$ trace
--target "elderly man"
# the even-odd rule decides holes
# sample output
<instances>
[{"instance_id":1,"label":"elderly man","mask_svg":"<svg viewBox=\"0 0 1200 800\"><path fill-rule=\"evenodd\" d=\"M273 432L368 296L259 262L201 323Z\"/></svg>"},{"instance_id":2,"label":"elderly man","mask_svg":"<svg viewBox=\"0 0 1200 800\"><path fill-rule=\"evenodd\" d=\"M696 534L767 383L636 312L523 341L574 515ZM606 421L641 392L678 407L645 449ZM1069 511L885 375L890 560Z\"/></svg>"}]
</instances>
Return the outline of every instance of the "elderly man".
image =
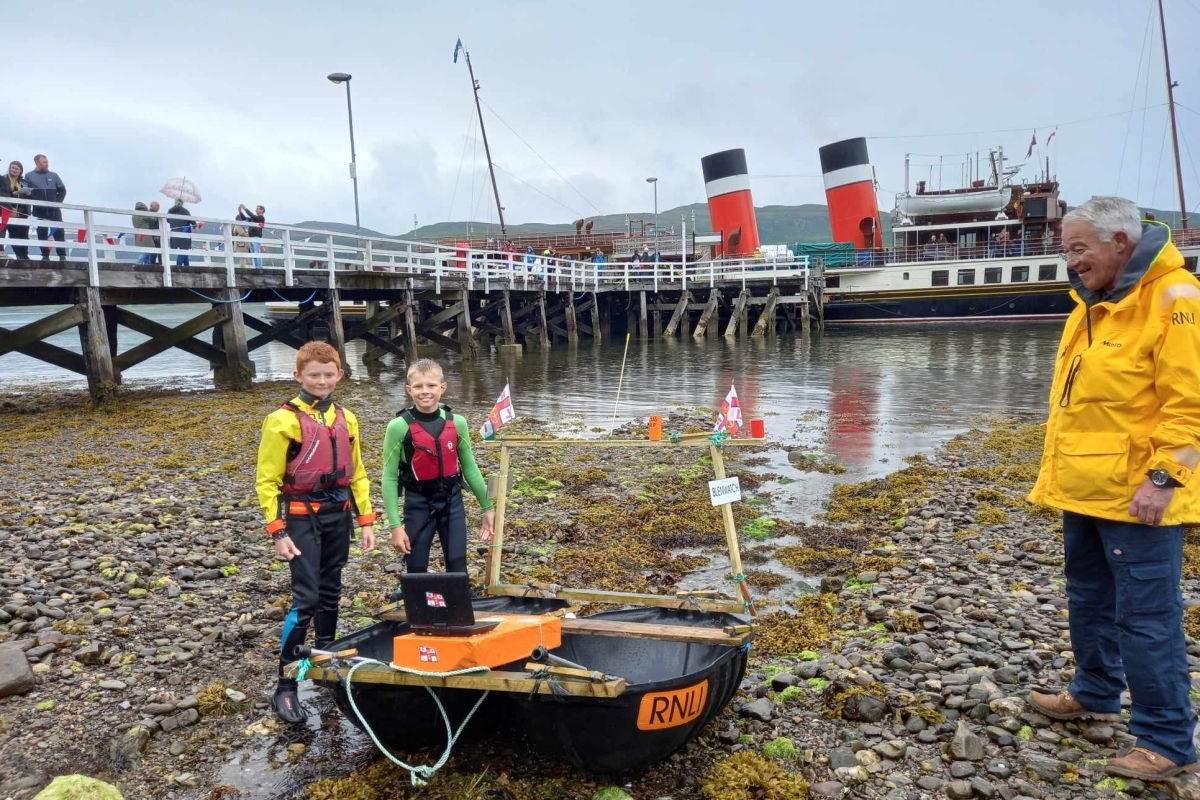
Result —
<instances>
[{"instance_id":1,"label":"elderly man","mask_svg":"<svg viewBox=\"0 0 1200 800\"><path fill-rule=\"evenodd\" d=\"M1132 699L1130 730L1138 742L1126 755L1107 762L1109 774L1152 781L1172 777L1197 760L1192 735L1197 720L1190 704L1180 588L1184 523L1200 522L1200 478L1193 476L1200 460L1200 285L1187 270L1165 224L1142 221L1134 203L1114 197L1095 197L1063 217L1062 248L1078 304L1068 319L1058 352L1040 474L1029 500L1063 510L1066 586L1076 673L1068 689L1056 695L1031 692L1030 705L1052 719L1113 718L1120 710L1120 695L1127 685Z\"/></svg>"}]
</instances>

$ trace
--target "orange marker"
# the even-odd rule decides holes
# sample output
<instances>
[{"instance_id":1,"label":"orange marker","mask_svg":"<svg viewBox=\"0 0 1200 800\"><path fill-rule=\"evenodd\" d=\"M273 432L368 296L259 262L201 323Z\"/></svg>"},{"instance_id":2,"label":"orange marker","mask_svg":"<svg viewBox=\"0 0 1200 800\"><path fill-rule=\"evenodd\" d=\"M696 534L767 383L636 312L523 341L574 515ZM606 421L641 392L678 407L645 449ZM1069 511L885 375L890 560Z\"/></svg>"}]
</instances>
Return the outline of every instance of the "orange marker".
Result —
<instances>
[{"instance_id":1,"label":"orange marker","mask_svg":"<svg viewBox=\"0 0 1200 800\"><path fill-rule=\"evenodd\" d=\"M649 422L648 438L652 441L660 441L662 437L662 419L661 415L650 415Z\"/></svg>"}]
</instances>

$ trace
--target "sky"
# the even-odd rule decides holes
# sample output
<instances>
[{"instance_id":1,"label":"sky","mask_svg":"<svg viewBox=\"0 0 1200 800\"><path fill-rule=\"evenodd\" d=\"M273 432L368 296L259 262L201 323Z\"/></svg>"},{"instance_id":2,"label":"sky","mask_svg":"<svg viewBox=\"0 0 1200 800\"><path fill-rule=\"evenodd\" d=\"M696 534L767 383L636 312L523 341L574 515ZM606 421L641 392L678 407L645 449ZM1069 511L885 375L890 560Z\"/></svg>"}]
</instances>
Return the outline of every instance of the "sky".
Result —
<instances>
[{"instance_id":1,"label":"sky","mask_svg":"<svg viewBox=\"0 0 1200 800\"><path fill-rule=\"evenodd\" d=\"M951 189L963 180L966 155L1003 145L1006 157L1020 164L1035 133L1039 145L1022 175L1034 178L1048 155L1069 204L1116 192L1151 207L1177 208L1155 0L1013 0L1001 5L978 0L838 3L752 2L428 2L204 1L186 4L121 0L93 3L41 0L5 9L6 46L0 69L8 100L0 133L0 160L32 163L34 153L45 152L69 189L68 202L122 208L153 199L166 179L187 176L205 195L193 214L232 217L239 203L266 205L269 221L355 221L345 87L326 81L328 72L350 72L362 226L394 234L437 221L496 219L465 58L451 59L460 36L480 81L486 125L507 222L565 222L602 213L652 214L655 196L645 177L657 177L659 210L705 200L700 158L736 146L746 150L755 205L824 203L817 148L845 138L866 136L885 214L904 185L904 154L913 153L911 175ZM1182 167L1190 211L1200 210L1200 50L1200 0L1163 0L1177 101Z\"/></svg>"}]
</instances>

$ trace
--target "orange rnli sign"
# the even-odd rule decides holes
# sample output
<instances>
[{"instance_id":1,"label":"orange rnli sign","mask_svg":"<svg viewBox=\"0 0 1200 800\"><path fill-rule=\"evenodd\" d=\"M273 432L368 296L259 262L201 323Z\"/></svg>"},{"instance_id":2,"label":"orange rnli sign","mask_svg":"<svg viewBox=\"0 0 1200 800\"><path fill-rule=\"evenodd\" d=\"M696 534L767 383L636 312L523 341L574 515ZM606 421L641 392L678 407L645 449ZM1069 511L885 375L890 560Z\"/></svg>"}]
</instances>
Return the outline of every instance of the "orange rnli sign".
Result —
<instances>
[{"instance_id":1,"label":"orange rnli sign","mask_svg":"<svg viewBox=\"0 0 1200 800\"><path fill-rule=\"evenodd\" d=\"M706 708L709 687L707 679L701 682L685 688L671 691L645 694L641 700L637 724L638 730L656 730L676 727L692 721L699 717Z\"/></svg>"}]
</instances>

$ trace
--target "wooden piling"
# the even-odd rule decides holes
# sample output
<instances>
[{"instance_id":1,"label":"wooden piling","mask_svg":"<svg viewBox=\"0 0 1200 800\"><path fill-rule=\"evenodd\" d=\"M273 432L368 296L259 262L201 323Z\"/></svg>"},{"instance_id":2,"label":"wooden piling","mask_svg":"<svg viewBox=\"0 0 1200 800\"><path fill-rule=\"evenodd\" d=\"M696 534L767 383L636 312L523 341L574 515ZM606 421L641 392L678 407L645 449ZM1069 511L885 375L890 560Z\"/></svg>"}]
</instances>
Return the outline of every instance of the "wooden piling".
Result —
<instances>
[{"instance_id":1,"label":"wooden piling","mask_svg":"<svg viewBox=\"0 0 1200 800\"><path fill-rule=\"evenodd\" d=\"M765 336L775 336L775 314L779 293L778 286L773 286L770 291L764 309L755 325L751 338L761 338Z\"/></svg>"},{"instance_id":2,"label":"wooden piling","mask_svg":"<svg viewBox=\"0 0 1200 800\"><path fill-rule=\"evenodd\" d=\"M219 312L221 321L213 327L213 343L222 353L222 362L213 365L214 383L218 388L243 391L251 389L255 372L254 365L249 356L242 307L237 289L227 289L217 291L217 297L225 302L214 303L213 308ZM348 369L343 354L343 367Z\"/></svg>"},{"instance_id":3,"label":"wooden piling","mask_svg":"<svg viewBox=\"0 0 1200 800\"><path fill-rule=\"evenodd\" d=\"M568 343L575 346L578 342L578 329L573 294L567 290L566 295L565 318L564 320L567 333Z\"/></svg>"},{"instance_id":4,"label":"wooden piling","mask_svg":"<svg viewBox=\"0 0 1200 800\"><path fill-rule=\"evenodd\" d=\"M415 319L417 311L413 292L410 288L404 291L404 301L405 307L404 320L405 343L406 363L410 365L418 360L417 341L415 325Z\"/></svg>"},{"instance_id":5,"label":"wooden piling","mask_svg":"<svg viewBox=\"0 0 1200 800\"><path fill-rule=\"evenodd\" d=\"M659 305L661 302L661 296L655 295L653 299L652 324L652 334L654 338L661 338L663 334L663 317Z\"/></svg>"},{"instance_id":6,"label":"wooden piling","mask_svg":"<svg viewBox=\"0 0 1200 800\"><path fill-rule=\"evenodd\" d=\"M743 288L735 301L731 316L724 332L724 336L728 338L732 338L744 321L747 311L748 301L750 297L749 289Z\"/></svg>"},{"instance_id":7,"label":"wooden piling","mask_svg":"<svg viewBox=\"0 0 1200 800\"><path fill-rule=\"evenodd\" d=\"M539 325L539 346L543 349L550 349L550 338L547 320L545 298L545 290L539 290L537 294L537 309Z\"/></svg>"},{"instance_id":8,"label":"wooden piling","mask_svg":"<svg viewBox=\"0 0 1200 800\"><path fill-rule=\"evenodd\" d=\"M470 292L465 289L460 291L460 300L462 309L457 318L457 339L460 345L462 357L466 359L472 359L476 356L477 345L474 334L474 329L471 323L470 300Z\"/></svg>"},{"instance_id":9,"label":"wooden piling","mask_svg":"<svg viewBox=\"0 0 1200 800\"><path fill-rule=\"evenodd\" d=\"M82 308L83 320L78 326L89 391L93 404L100 406L116 401L118 380L108 339L106 323L98 287L78 289L78 303Z\"/></svg>"},{"instance_id":10,"label":"wooden piling","mask_svg":"<svg viewBox=\"0 0 1200 800\"><path fill-rule=\"evenodd\" d=\"M703 310L697 322L696 327L692 334L693 339L698 340L704 338L706 334L710 319L716 310L719 299L719 292L714 288L710 290L709 297Z\"/></svg>"},{"instance_id":11,"label":"wooden piling","mask_svg":"<svg viewBox=\"0 0 1200 800\"><path fill-rule=\"evenodd\" d=\"M681 321L686 321L688 312L688 307L692 300L692 296L690 291L684 291L674 310L665 330L664 329L663 338L670 338L674 337Z\"/></svg>"},{"instance_id":12,"label":"wooden piling","mask_svg":"<svg viewBox=\"0 0 1200 800\"><path fill-rule=\"evenodd\" d=\"M513 324L510 295L510 290L505 289L501 292L503 296L500 308L500 317L504 340L504 344L510 345L518 344Z\"/></svg>"},{"instance_id":13,"label":"wooden piling","mask_svg":"<svg viewBox=\"0 0 1200 800\"><path fill-rule=\"evenodd\" d=\"M647 312L647 292L643 290L639 292L638 334L639 338L644 339L649 338L649 334Z\"/></svg>"},{"instance_id":14,"label":"wooden piling","mask_svg":"<svg viewBox=\"0 0 1200 800\"><path fill-rule=\"evenodd\" d=\"M603 330L601 325L600 318L599 300L596 292L591 292L591 305L590 309L593 338L596 343L602 341L606 334Z\"/></svg>"},{"instance_id":15,"label":"wooden piling","mask_svg":"<svg viewBox=\"0 0 1200 800\"><path fill-rule=\"evenodd\" d=\"M365 348L362 360L364 364L379 360L386 351L383 348L369 346ZM365 311L366 319L370 320L378 314L381 306L380 301L369 300L365 302ZM377 333L373 329L371 333Z\"/></svg>"},{"instance_id":16,"label":"wooden piling","mask_svg":"<svg viewBox=\"0 0 1200 800\"><path fill-rule=\"evenodd\" d=\"M332 289L327 291L324 304L326 312L325 316L328 328L328 343L338 351L346 377L351 377L351 367L347 359L345 349L345 333L342 313L340 305L340 290Z\"/></svg>"}]
</instances>

